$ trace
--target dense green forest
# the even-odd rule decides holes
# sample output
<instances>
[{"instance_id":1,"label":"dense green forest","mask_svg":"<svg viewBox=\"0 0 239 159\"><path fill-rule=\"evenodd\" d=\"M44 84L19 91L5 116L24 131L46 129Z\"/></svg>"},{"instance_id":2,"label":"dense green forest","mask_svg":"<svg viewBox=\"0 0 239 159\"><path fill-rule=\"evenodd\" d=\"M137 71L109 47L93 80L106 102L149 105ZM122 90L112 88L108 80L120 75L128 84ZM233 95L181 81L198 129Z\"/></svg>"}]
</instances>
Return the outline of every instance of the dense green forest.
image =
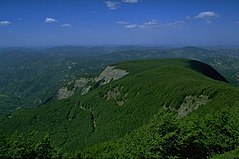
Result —
<instances>
[{"instance_id":1,"label":"dense green forest","mask_svg":"<svg viewBox=\"0 0 239 159\"><path fill-rule=\"evenodd\" d=\"M239 159L239 0L62 0L0 0L0 159Z\"/></svg>"},{"instance_id":2,"label":"dense green forest","mask_svg":"<svg viewBox=\"0 0 239 159\"><path fill-rule=\"evenodd\" d=\"M10 48L0 49L0 93L5 94L14 98L18 98L22 103L20 107L14 107L19 108L35 107L43 105L55 99L57 91L71 81L73 81L83 77L96 77L105 66L122 61L131 60L136 60L160 58L186 58L199 60L212 66L217 70L234 86L239 86L239 72L238 74L239 58L238 49L209 49L193 47L175 48L144 47L134 46L104 46L100 47L66 46L59 46L61 47L45 48ZM14 109L6 103L1 114L6 114Z\"/></svg>"},{"instance_id":3,"label":"dense green forest","mask_svg":"<svg viewBox=\"0 0 239 159\"><path fill-rule=\"evenodd\" d=\"M118 69L125 70L129 73L123 78L99 87L82 96L77 94L67 99L57 101L53 101L41 107L35 108L22 109L4 116L0 120L0 128L2 132L1 140L4 144L1 145L2 156L15 157L7 152L14 151L14 155L21 156L32 153L39 154L50 154L49 158L53 158L58 155L59 158L67 157L84 158L209 158L217 158L238 157L239 123L237 115L239 112L239 92L238 88L231 86L223 76L207 64L195 60L179 59L164 59L162 60L150 60L122 62L114 65ZM37 131L37 141L32 141L31 137L31 130ZM46 151L42 152L41 145L46 143L53 146L46 146ZM13 134L16 133L23 133L22 137L18 138L14 135L9 137L9 134ZM19 152L18 147L23 147ZM33 148L28 146L33 145Z\"/></svg>"},{"instance_id":4,"label":"dense green forest","mask_svg":"<svg viewBox=\"0 0 239 159\"><path fill-rule=\"evenodd\" d=\"M23 107L32 107L41 105L45 103L49 102L59 88L69 81L75 79L79 77L90 76L97 74L102 69L106 66L101 60L93 60L93 58L89 58L85 55L81 55L79 52L82 49L78 49L78 55L67 48L63 48L61 53L58 48L53 48L49 50L43 50L39 51L35 50L22 50L16 49L5 51L0 52L0 92L12 95L21 98L24 102ZM55 52L58 50L58 54Z\"/></svg>"},{"instance_id":5,"label":"dense green forest","mask_svg":"<svg viewBox=\"0 0 239 159\"><path fill-rule=\"evenodd\" d=\"M20 98L14 97L4 94L0 94L0 115L3 115L16 110L16 109L20 109L23 104L23 103Z\"/></svg>"}]
</instances>

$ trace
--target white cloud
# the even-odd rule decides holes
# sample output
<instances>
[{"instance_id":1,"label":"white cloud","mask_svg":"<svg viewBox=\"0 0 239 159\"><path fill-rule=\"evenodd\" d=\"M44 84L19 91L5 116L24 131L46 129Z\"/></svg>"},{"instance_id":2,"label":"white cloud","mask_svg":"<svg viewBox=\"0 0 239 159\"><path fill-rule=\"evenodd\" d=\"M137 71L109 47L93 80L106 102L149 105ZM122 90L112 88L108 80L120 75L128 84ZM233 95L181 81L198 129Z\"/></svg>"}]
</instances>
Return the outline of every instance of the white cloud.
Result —
<instances>
[{"instance_id":1,"label":"white cloud","mask_svg":"<svg viewBox=\"0 0 239 159\"><path fill-rule=\"evenodd\" d=\"M0 26L8 26L12 24L10 21L0 21Z\"/></svg>"},{"instance_id":2,"label":"white cloud","mask_svg":"<svg viewBox=\"0 0 239 159\"><path fill-rule=\"evenodd\" d=\"M212 24L212 21L210 20L205 20L206 24Z\"/></svg>"},{"instance_id":3,"label":"white cloud","mask_svg":"<svg viewBox=\"0 0 239 159\"><path fill-rule=\"evenodd\" d=\"M136 24L129 24L124 26L126 27L124 28L131 29L138 28L138 25Z\"/></svg>"},{"instance_id":4,"label":"white cloud","mask_svg":"<svg viewBox=\"0 0 239 159\"><path fill-rule=\"evenodd\" d=\"M118 2L109 1L105 1L105 3L108 8L113 10L117 9L120 5L120 3Z\"/></svg>"},{"instance_id":5,"label":"white cloud","mask_svg":"<svg viewBox=\"0 0 239 159\"><path fill-rule=\"evenodd\" d=\"M72 27L72 25L70 24L63 24L62 27Z\"/></svg>"},{"instance_id":6,"label":"white cloud","mask_svg":"<svg viewBox=\"0 0 239 159\"><path fill-rule=\"evenodd\" d=\"M206 24L212 24L212 20L216 18L219 18L220 16L220 15L214 12L210 11L205 11L207 12L202 12L200 13L196 16L195 17L196 19L200 19L204 20Z\"/></svg>"},{"instance_id":7,"label":"white cloud","mask_svg":"<svg viewBox=\"0 0 239 159\"><path fill-rule=\"evenodd\" d=\"M125 26L124 27L124 28L129 29L158 29L156 28L161 29L172 30L176 29L181 28L184 26L185 22L185 21L180 20L169 23L165 23L161 24L160 25L159 20L150 20L150 21L142 23L143 24L131 24L127 22L121 21L115 23Z\"/></svg>"},{"instance_id":8,"label":"white cloud","mask_svg":"<svg viewBox=\"0 0 239 159\"><path fill-rule=\"evenodd\" d=\"M185 22L186 21L180 20L175 21L170 23L167 23L160 25L160 28L168 30L174 30L180 28L182 28L184 26Z\"/></svg>"},{"instance_id":9,"label":"white cloud","mask_svg":"<svg viewBox=\"0 0 239 159\"><path fill-rule=\"evenodd\" d=\"M130 23L123 21L117 21L116 24L122 25L126 25Z\"/></svg>"},{"instance_id":10,"label":"white cloud","mask_svg":"<svg viewBox=\"0 0 239 159\"><path fill-rule=\"evenodd\" d=\"M159 20L154 20L153 18L153 20L146 22L142 24L138 25L138 28L147 29L151 29L160 27L159 26Z\"/></svg>"},{"instance_id":11,"label":"white cloud","mask_svg":"<svg viewBox=\"0 0 239 159\"><path fill-rule=\"evenodd\" d=\"M49 17L45 19L45 22L48 23L54 23L59 22L55 19L53 18L49 18Z\"/></svg>"},{"instance_id":12,"label":"white cloud","mask_svg":"<svg viewBox=\"0 0 239 159\"><path fill-rule=\"evenodd\" d=\"M121 3L118 1L106 1L104 2L109 9L114 10L115 10L120 7ZM142 0L121 0L122 3L125 3L132 4L138 3Z\"/></svg>"},{"instance_id":13,"label":"white cloud","mask_svg":"<svg viewBox=\"0 0 239 159\"><path fill-rule=\"evenodd\" d=\"M116 22L117 24L124 25L125 28L130 29L148 29L157 28L159 25L159 21L157 20L150 20L152 21L145 22L141 24L131 24L127 22L121 21Z\"/></svg>"},{"instance_id":14,"label":"white cloud","mask_svg":"<svg viewBox=\"0 0 239 159\"><path fill-rule=\"evenodd\" d=\"M123 3L139 3L141 1L139 0L122 0Z\"/></svg>"},{"instance_id":15,"label":"white cloud","mask_svg":"<svg viewBox=\"0 0 239 159\"><path fill-rule=\"evenodd\" d=\"M144 23L144 25L148 26L149 25L157 25L159 21L158 20L154 20L154 19L150 21Z\"/></svg>"},{"instance_id":16,"label":"white cloud","mask_svg":"<svg viewBox=\"0 0 239 159\"><path fill-rule=\"evenodd\" d=\"M190 16L186 16L185 19L188 20L192 20L192 17Z\"/></svg>"},{"instance_id":17,"label":"white cloud","mask_svg":"<svg viewBox=\"0 0 239 159\"><path fill-rule=\"evenodd\" d=\"M220 15L214 12L208 11L204 12L202 12L197 15L196 18L207 20L216 18L220 17Z\"/></svg>"}]
</instances>

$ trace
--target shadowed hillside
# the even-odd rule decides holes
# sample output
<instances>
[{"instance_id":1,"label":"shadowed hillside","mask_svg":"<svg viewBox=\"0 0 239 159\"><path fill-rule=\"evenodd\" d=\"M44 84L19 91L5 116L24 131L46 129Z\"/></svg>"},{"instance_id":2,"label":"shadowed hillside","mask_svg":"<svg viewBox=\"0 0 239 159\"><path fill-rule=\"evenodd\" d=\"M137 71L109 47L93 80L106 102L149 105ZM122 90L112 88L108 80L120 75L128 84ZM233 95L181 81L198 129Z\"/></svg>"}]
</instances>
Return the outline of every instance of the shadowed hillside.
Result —
<instances>
[{"instance_id":1,"label":"shadowed hillside","mask_svg":"<svg viewBox=\"0 0 239 159\"><path fill-rule=\"evenodd\" d=\"M221 74L220 74L214 69L210 66L206 64L199 61L193 60L188 63L190 63L190 67L195 70L210 78L221 81L229 83L228 82Z\"/></svg>"}]
</instances>

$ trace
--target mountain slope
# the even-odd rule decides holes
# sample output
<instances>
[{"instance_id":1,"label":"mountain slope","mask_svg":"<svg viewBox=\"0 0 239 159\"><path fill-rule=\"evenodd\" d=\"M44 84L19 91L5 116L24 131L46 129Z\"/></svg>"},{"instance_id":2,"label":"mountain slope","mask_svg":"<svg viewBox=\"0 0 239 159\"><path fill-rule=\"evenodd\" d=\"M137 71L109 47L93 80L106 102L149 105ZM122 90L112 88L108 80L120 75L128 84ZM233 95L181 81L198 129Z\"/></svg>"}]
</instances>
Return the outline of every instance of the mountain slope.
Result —
<instances>
[{"instance_id":1,"label":"mountain slope","mask_svg":"<svg viewBox=\"0 0 239 159\"><path fill-rule=\"evenodd\" d=\"M104 142L109 140L116 141L112 144L118 143L120 138L122 138L123 146L128 140L132 144L150 134L148 133L144 136L144 132L149 132L149 127L153 127L159 123L156 122L167 122L162 118L163 114L172 114L175 118L173 124L186 126L188 131L194 130L193 127L198 125L198 121L203 128L204 121L209 118L211 122L211 115L217 115L226 109L230 112L238 112L237 108L239 97L239 90L228 85L223 77L208 65L195 61L183 59L165 59L163 60L151 60L124 62L116 65L116 68L128 71L127 75L121 79L113 81L94 90L83 96L74 96L63 100L57 101L35 109L21 110L1 119L0 128L4 133L8 134L12 133L16 130L20 132L27 132L29 128L36 130L43 134L48 131L51 138L55 143L66 151L76 151L85 147ZM225 152L235 148L234 142L230 148L226 147ZM90 152L95 155L98 154L104 156L100 153L94 154L95 148L93 147ZM236 122L231 128L238 130ZM104 146L96 145L96 151ZM205 76L208 70L210 70L210 77ZM126 136L132 132L139 135ZM229 139L238 139L238 134ZM108 148L100 151L107 154ZM233 121L235 116L229 116L230 120ZM215 153L223 152L219 147L220 151ZM117 151L115 154L121 155ZM120 150L117 146L115 149ZM132 149L136 146L131 146ZM135 136L135 139L131 136Z\"/></svg>"},{"instance_id":2,"label":"mountain slope","mask_svg":"<svg viewBox=\"0 0 239 159\"><path fill-rule=\"evenodd\" d=\"M130 60L134 60L158 58L184 58L197 59L211 65L223 75L229 82L235 86L238 86L239 77L238 68L238 49L205 49L194 47L188 47L172 49L167 49L151 47L92 47L81 47L65 46L63 47L58 47L45 49L41 48L12 48L0 49L0 92L12 96L21 98L22 102L21 107L31 107L43 105L53 100L68 97L80 91L83 94L89 90L87 86L86 89L79 87L79 81L83 81L84 84L86 80L91 84L92 79L90 79L101 71L107 65L121 61Z\"/></svg>"},{"instance_id":3,"label":"mountain slope","mask_svg":"<svg viewBox=\"0 0 239 159\"><path fill-rule=\"evenodd\" d=\"M9 112L15 111L17 109L21 108L22 104L22 103L21 99L17 98L18 97L13 97L8 95L2 94L0 94L0 116L5 114Z\"/></svg>"},{"instance_id":4,"label":"mountain slope","mask_svg":"<svg viewBox=\"0 0 239 159\"><path fill-rule=\"evenodd\" d=\"M43 104L48 102L54 95L58 89L64 85L69 81L73 80L79 77L86 77L91 76L100 72L109 62L98 60L97 56L98 56L97 52L103 52L103 54L105 49L96 48L99 49L93 52L93 48L86 49L79 47L74 48L68 47L61 47L59 48L55 48L42 50L34 49L16 49L4 50L0 49L0 92L9 95L18 97L22 99L23 103L22 107L35 107Z\"/></svg>"}]
</instances>

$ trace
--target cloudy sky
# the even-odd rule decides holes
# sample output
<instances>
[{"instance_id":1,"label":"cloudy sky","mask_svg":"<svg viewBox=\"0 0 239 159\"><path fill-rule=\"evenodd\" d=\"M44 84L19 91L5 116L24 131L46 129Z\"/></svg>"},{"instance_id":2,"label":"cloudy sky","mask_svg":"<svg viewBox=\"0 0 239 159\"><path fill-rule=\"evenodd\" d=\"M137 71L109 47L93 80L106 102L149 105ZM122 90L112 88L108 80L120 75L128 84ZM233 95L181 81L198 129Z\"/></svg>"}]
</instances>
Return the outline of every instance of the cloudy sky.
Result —
<instances>
[{"instance_id":1,"label":"cloudy sky","mask_svg":"<svg viewBox=\"0 0 239 159\"><path fill-rule=\"evenodd\" d=\"M239 45L239 0L104 0L38 0L1 0L0 5L0 47L11 46L31 46L66 45L102 45L106 44L147 45L184 45L207 46L215 46L222 45L226 46Z\"/></svg>"}]
</instances>

